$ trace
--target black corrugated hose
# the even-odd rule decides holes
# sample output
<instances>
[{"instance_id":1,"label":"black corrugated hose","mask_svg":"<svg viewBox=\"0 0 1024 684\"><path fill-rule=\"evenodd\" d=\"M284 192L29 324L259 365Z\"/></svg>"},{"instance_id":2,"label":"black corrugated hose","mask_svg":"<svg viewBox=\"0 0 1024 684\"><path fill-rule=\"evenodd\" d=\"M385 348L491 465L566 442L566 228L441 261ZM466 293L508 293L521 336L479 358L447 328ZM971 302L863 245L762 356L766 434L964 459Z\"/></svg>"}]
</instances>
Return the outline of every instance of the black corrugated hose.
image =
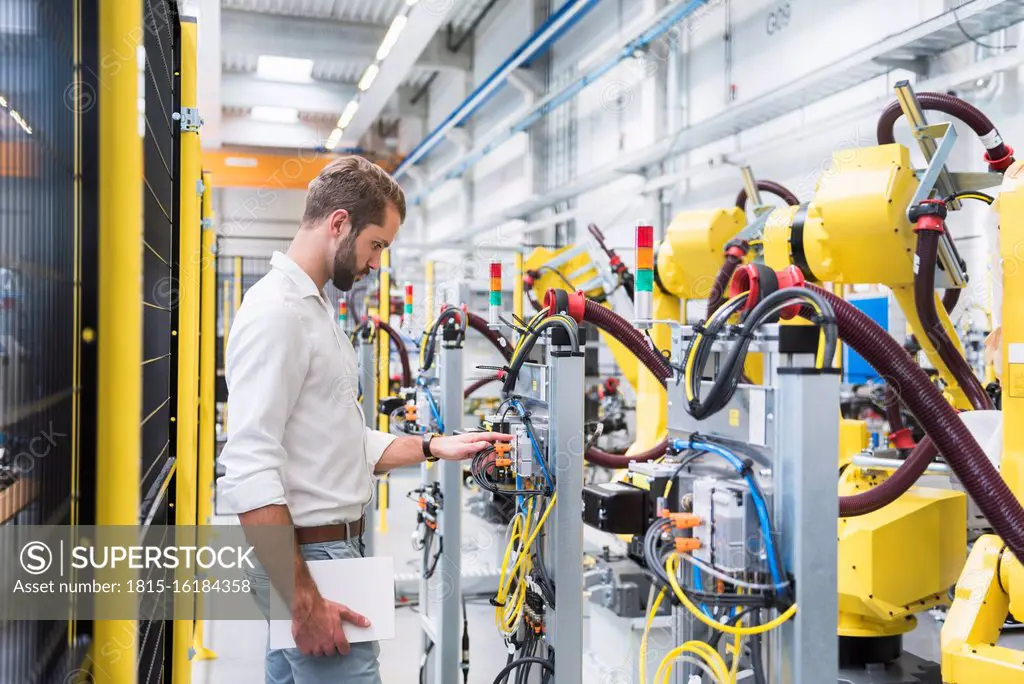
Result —
<instances>
[{"instance_id":1,"label":"black corrugated hose","mask_svg":"<svg viewBox=\"0 0 1024 684\"><path fill-rule=\"evenodd\" d=\"M757 187L759 191L769 193L783 200L787 205L794 206L799 205L799 200L794 193L781 184L768 180L757 180ZM748 198L748 194L746 188L742 188L739 192L736 198L736 207L745 210Z\"/></svg>"},{"instance_id":2,"label":"black corrugated hose","mask_svg":"<svg viewBox=\"0 0 1024 684\"><path fill-rule=\"evenodd\" d=\"M867 316L847 302L824 289L808 284L807 288L818 293L830 302L835 312L841 338L870 363L879 374L892 380L900 390L900 395L923 428L996 532L1018 559L1024 559L1024 510L987 456L957 414L923 370L918 367L902 347L890 335Z\"/></svg>"},{"instance_id":3,"label":"black corrugated hose","mask_svg":"<svg viewBox=\"0 0 1024 684\"><path fill-rule=\"evenodd\" d=\"M402 387L413 387L412 374L408 356L407 348L397 331L393 329L390 325L377 319L376 323L379 329L388 335L395 347L399 357L402 368Z\"/></svg>"},{"instance_id":4,"label":"black corrugated hose","mask_svg":"<svg viewBox=\"0 0 1024 684\"><path fill-rule=\"evenodd\" d=\"M995 126L989 118L974 106L954 96L943 93L924 92L915 94L922 109L942 112L965 122L981 140L986 149L984 159L989 165L989 171L1003 172L1014 162L1013 149L1004 143ZM897 120L902 117L903 113L898 101L891 102L880 116L877 126L876 136L879 145L895 143L894 127Z\"/></svg>"},{"instance_id":5,"label":"black corrugated hose","mask_svg":"<svg viewBox=\"0 0 1024 684\"><path fill-rule=\"evenodd\" d=\"M941 324L936 310L934 290L938 244L942 233L934 230L919 230L916 255L920 265L915 276L914 285L916 309L923 331L975 410L985 410L993 408L990 398L981 385L970 366L958 351Z\"/></svg>"}]
</instances>

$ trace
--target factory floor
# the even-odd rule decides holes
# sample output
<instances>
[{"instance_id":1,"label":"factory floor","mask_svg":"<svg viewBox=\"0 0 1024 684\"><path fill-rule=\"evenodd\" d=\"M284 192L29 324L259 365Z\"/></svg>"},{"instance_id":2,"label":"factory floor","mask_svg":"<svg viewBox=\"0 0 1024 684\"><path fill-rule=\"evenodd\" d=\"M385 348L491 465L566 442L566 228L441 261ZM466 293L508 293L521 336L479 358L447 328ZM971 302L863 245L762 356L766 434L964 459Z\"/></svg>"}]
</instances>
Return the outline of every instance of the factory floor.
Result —
<instances>
[{"instance_id":1,"label":"factory floor","mask_svg":"<svg viewBox=\"0 0 1024 684\"><path fill-rule=\"evenodd\" d=\"M208 623L205 628L205 645L217 654L217 659L194 662L193 667L193 683L198 684L254 684L265 681L263 665L267 628L264 622L225 621ZM388 515L389 531L376 534L375 555L391 555L395 560L396 573L400 576L414 574L419 568L420 554L412 549L410 539L415 523L415 504L404 495L419 483L419 470L410 469L392 474L391 506ZM422 644L419 613L415 607L398 608L396 620L396 639L381 642L380 662L384 684L412 684L418 681ZM507 654L494 626L493 608L482 598L466 602L471 640L469 684L491 684L495 675L503 666ZM495 529L475 515L463 512L464 535L463 560L465 567L495 568L498 547L504 548L504 539L496 538ZM939 622L926 613L919 617L918 629L905 637L904 649L927 660L938 662ZM583 681L604 684L626 684L634 680L634 669L601 668L589 662L585 664ZM1024 649L1024 633L1005 634L1001 642ZM235 516L220 516L214 521L218 524L238 524Z\"/></svg>"}]
</instances>

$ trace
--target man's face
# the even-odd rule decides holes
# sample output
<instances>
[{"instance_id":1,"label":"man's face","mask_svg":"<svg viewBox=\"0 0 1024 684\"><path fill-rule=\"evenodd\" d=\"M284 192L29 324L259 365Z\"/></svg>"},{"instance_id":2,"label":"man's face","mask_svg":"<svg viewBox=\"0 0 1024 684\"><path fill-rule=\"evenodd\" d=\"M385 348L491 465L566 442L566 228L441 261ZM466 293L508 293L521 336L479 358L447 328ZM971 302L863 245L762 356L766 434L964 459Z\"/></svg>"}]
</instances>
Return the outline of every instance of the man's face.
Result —
<instances>
[{"instance_id":1,"label":"man's face","mask_svg":"<svg viewBox=\"0 0 1024 684\"><path fill-rule=\"evenodd\" d=\"M370 271L380 267L381 254L394 240L400 225L400 217L394 206L388 205L384 218L384 225L368 224L357 236L351 226L351 223L347 223L347 230L341 238L334 255L332 274L332 282L341 291L349 291L355 282L368 275Z\"/></svg>"}]
</instances>

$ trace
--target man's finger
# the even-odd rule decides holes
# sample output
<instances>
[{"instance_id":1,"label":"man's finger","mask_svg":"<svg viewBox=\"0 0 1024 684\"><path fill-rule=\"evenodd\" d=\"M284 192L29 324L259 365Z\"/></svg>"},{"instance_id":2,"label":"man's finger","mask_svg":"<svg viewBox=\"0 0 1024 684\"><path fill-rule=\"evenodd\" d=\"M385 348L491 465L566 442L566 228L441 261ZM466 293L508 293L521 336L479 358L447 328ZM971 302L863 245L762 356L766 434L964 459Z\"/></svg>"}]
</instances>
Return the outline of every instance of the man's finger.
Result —
<instances>
[{"instance_id":1,"label":"man's finger","mask_svg":"<svg viewBox=\"0 0 1024 684\"><path fill-rule=\"evenodd\" d=\"M338 614L342 621L356 625L356 626L365 628L370 626L370 621L364 616L353 611L347 607L339 605L339 610Z\"/></svg>"},{"instance_id":2,"label":"man's finger","mask_svg":"<svg viewBox=\"0 0 1024 684\"><path fill-rule=\"evenodd\" d=\"M333 634L333 640L335 649L340 655L345 656L349 655L350 651L350 645L345 634L340 622L335 628Z\"/></svg>"},{"instance_id":3,"label":"man's finger","mask_svg":"<svg viewBox=\"0 0 1024 684\"><path fill-rule=\"evenodd\" d=\"M493 432L472 432L463 434L464 439L481 440L486 440L488 443L496 441L509 441L512 439L512 435L503 433Z\"/></svg>"}]
</instances>

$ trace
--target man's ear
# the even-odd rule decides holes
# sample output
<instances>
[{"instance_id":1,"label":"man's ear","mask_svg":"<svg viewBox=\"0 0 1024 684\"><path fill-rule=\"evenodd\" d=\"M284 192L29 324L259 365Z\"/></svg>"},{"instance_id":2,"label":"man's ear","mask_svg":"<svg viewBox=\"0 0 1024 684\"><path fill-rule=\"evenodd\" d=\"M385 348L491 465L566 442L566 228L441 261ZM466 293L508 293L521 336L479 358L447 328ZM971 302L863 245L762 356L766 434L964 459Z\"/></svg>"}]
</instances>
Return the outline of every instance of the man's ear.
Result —
<instances>
[{"instance_id":1,"label":"man's ear","mask_svg":"<svg viewBox=\"0 0 1024 684\"><path fill-rule=\"evenodd\" d=\"M346 209L340 209L333 212L330 217L328 229L331 237L339 237L345 239L352 230L352 226L349 214Z\"/></svg>"}]
</instances>

